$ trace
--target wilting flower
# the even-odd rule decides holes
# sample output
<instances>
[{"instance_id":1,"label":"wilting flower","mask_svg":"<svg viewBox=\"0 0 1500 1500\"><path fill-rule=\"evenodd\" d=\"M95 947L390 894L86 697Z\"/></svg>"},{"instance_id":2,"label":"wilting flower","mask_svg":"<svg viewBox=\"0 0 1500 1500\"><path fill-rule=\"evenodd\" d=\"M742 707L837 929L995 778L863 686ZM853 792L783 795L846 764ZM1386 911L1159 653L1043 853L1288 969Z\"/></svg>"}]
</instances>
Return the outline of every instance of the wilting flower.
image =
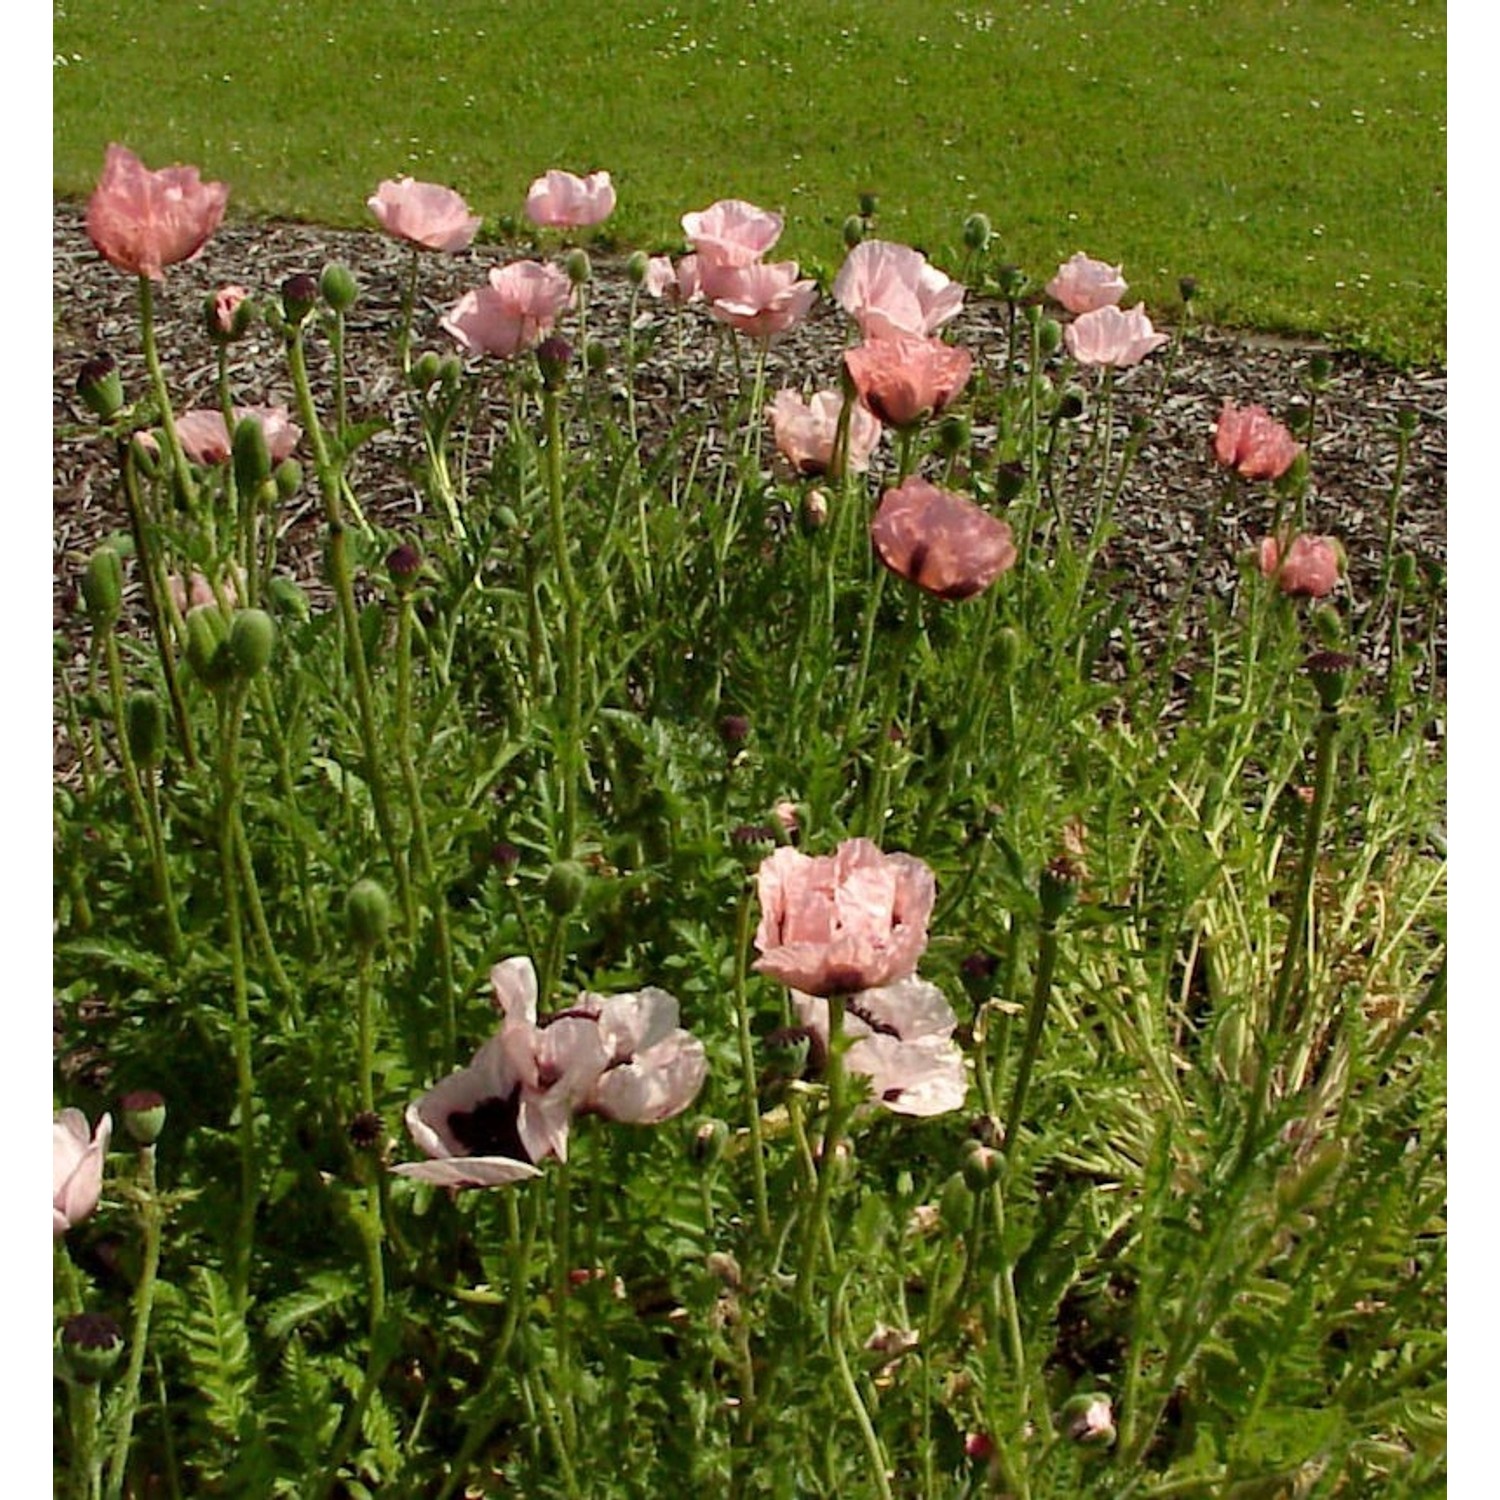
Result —
<instances>
[{"instance_id":1,"label":"wilting flower","mask_svg":"<svg viewBox=\"0 0 1500 1500\"><path fill-rule=\"evenodd\" d=\"M851 249L832 286L833 296L856 321L865 340L876 339L902 333L923 337L929 336L960 311L966 289L930 264L920 252L908 246L880 240L865 240Z\"/></svg>"},{"instance_id":2,"label":"wilting flower","mask_svg":"<svg viewBox=\"0 0 1500 1500\"><path fill-rule=\"evenodd\" d=\"M912 975L927 942L927 924L937 892L933 873L923 861L907 854L885 854L870 840L856 839L842 842L832 856L810 856L782 847L762 861L758 874L758 891L762 914L754 942L761 955L753 967L789 987L813 995L842 995L878 987Z\"/></svg>"},{"instance_id":3,"label":"wilting flower","mask_svg":"<svg viewBox=\"0 0 1500 1500\"><path fill-rule=\"evenodd\" d=\"M847 1071L868 1078L873 1100L895 1112L915 1116L931 1116L964 1107L968 1085L962 1052L952 1038L957 1019L938 987L915 975L847 997L842 1027L851 1040L844 1061ZM793 1000L801 1023L827 1052L830 999L794 992Z\"/></svg>"},{"instance_id":4,"label":"wilting flower","mask_svg":"<svg viewBox=\"0 0 1500 1500\"><path fill-rule=\"evenodd\" d=\"M1261 539L1257 552L1258 566L1263 575L1274 579L1282 592L1291 596L1321 598L1331 593L1339 581L1345 562L1344 551L1336 538L1304 535L1297 536L1287 545L1270 536Z\"/></svg>"},{"instance_id":5,"label":"wilting flower","mask_svg":"<svg viewBox=\"0 0 1500 1500\"><path fill-rule=\"evenodd\" d=\"M787 261L772 264L756 263L733 269L716 268L707 293L712 299L710 310L714 317L752 338L768 338L788 331L805 317L817 295L816 282L810 279L798 280L798 262Z\"/></svg>"},{"instance_id":6,"label":"wilting flower","mask_svg":"<svg viewBox=\"0 0 1500 1500\"><path fill-rule=\"evenodd\" d=\"M800 474L817 475L836 470L838 457L835 447L844 398L838 391L818 391L806 402L795 390L783 389L778 392L767 410L778 450ZM882 431L879 420L857 403L851 408L848 435L848 458L852 472L865 472Z\"/></svg>"},{"instance_id":7,"label":"wilting flower","mask_svg":"<svg viewBox=\"0 0 1500 1500\"><path fill-rule=\"evenodd\" d=\"M612 213L616 205L616 196L609 172L597 170L584 178L563 170L552 169L530 185L525 206L526 216L537 226L549 228L579 228L599 224Z\"/></svg>"},{"instance_id":8,"label":"wilting flower","mask_svg":"<svg viewBox=\"0 0 1500 1500\"><path fill-rule=\"evenodd\" d=\"M86 1116L77 1108L67 1108L54 1116L54 1238L61 1235L87 1218L96 1208L101 1192L104 1163L112 1132L112 1116L103 1114L91 1136Z\"/></svg>"},{"instance_id":9,"label":"wilting flower","mask_svg":"<svg viewBox=\"0 0 1500 1500\"><path fill-rule=\"evenodd\" d=\"M1017 554L1009 526L969 499L935 486L913 475L896 488L886 490L871 524L872 542L886 567L928 592L952 601L970 598L986 589L1015 562Z\"/></svg>"},{"instance_id":10,"label":"wilting flower","mask_svg":"<svg viewBox=\"0 0 1500 1500\"><path fill-rule=\"evenodd\" d=\"M1122 268L1089 257L1082 252L1077 252L1059 266L1057 273L1046 285L1045 291L1074 315L1092 312L1104 307L1116 305L1128 288L1121 274Z\"/></svg>"},{"instance_id":11,"label":"wilting flower","mask_svg":"<svg viewBox=\"0 0 1500 1500\"><path fill-rule=\"evenodd\" d=\"M190 461L201 466L210 467L226 462L232 454L232 435L220 411L212 409L193 409L182 414L174 423L178 440ZM261 426L272 462L279 463L290 455L302 435L302 429L291 422L287 407L277 405L235 407L234 414L236 424L247 418L255 419ZM155 440L148 434L142 434L141 440L152 447Z\"/></svg>"},{"instance_id":12,"label":"wilting flower","mask_svg":"<svg viewBox=\"0 0 1500 1500\"><path fill-rule=\"evenodd\" d=\"M882 421L899 428L911 426L944 410L964 389L972 370L972 356L964 349L945 344L939 339L899 334L872 340L845 351L844 363L864 404Z\"/></svg>"},{"instance_id":13,"label":"wilting flower","mask_svg":"<svg viewBox=\"0 0 1500 1500\"><path fill-rule=\"evenodd\" d=\"M386 232L420 248L446 252L462 251L471 244L482 222L479 216L471 215L463 197L451 188L403 177L397 180L384 180L366 203Z\"/></svg>"},{"instance_id":14,"label":"wilting flower","mask_svg":"<svg viewBox=\"0 0 1500 1500\"><path fill-rule=\"evenodd\" d=\"M1286 427L1272 418L1264 407L1256 405L1240 408L1227 400L1216 422L1213 447L1217 461L1248 479L1277 479L1289 469L1302 450Z\"/></svg>"},{"instance_id":15,"label":"wilting flower","mask_svg":"<svg viewBox=\"0 0 1500 1500\"><path fill-rule=\"evenodd\" d=\"M741 268L759 260L775 243L782 231L783 221L779 214L761 209L743 199L718 200L706 210L684 214L681 221L685 235L698 254L700 265L718 268Z\"/></svg>"},{"instance_id":16,"label":"wilting flower","mask_svg":"<svg viewBox=\"0 0 1500 1500\"><path fill-rule=\"evenodd\" d=\"M1168 335L1155 332L1141 303L1127 313L1112 305L1104 306L1078 316L1065 328L1064 337L1068 350L1079 363L1094 366L1127 367L1135 365L1168 340Z\"/></svg>"},{"instance_id":17,"label":"wilting flower","mask_svg":"<svg viewBox=\"0 0 1500 1500\"><path fill-rule=\"evenodd\" d=\"M574 289L566 273L556 267L525 259L490 271L487 285L465 294L440 323L468 351L507 359L535 346L550 332L558 316L570 305Z\"/></svg>"},{"instance_id":18,"label":"wilting flower","mask_svg":"<svg viewBox=\"0 0 1500 1500\"><path fill-rule=\"evenodd\" d=\"M86 224L88 235L103 257L118 268L157 280L163 279L165 267L196 256L222 220L229 192L226 184L201 181L197 167L173 166L151 172L130 150L113 143L107 149L104 170L88 205Z\"/></svg>"}]
</instances>

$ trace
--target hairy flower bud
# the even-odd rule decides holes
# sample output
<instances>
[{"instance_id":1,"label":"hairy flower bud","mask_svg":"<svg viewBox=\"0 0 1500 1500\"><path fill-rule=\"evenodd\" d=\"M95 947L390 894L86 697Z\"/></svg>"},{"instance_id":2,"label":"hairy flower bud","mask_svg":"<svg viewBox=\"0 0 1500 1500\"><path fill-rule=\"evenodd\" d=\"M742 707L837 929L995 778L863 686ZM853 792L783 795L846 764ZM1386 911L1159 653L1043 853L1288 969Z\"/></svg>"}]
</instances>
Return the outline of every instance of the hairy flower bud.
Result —
<instances>
[{"instance_id":1,"label":"hairy flower bud","mask_svg":"<svg viewBox=\"0 0 1500 1500\"><path fill-rule=\"evenodd\" d=\"M842 228L842 236L845 246L850 249L862 242L865 234L864 221L857 215L848 215L844 221Z\"/></svg>"},{"instance_id":2,"label":"hairy flower bud","mask_svg":"<svg viewBox=\"0 0 1500 1500\"><path fill-rule=\"evenodd\" d=\"M319 286L317 280L308 273L298 273L284 280L280 289L282 314L289 327L299 326L315 308L319 297Z\"/></svg>"},{"instance_id":3,"label":"hairy flower bud","mask_svg":"<svg viewBox=\"0 0 1500 1500\"><path fill-rule=\"evenodd\" d=\"M272 473L272 463L263 423L256 417L244 416L235 424L232 440L232 459L236 486L241 496L253 496Z\"/></svg>"},{"instance_id":4,"label":"hairy flower bud","mask_svg":"<svg viewBox=\"0 0 1500 1500\"><path fill-rule=\"evenodd\" d=\"M711 1170L721 1158L729 1137L729 1127L724 1120L717 1118L707 1118L698 1122L693 1131L689 1149L694 1164L704 1170Z\"/></svg>"},{"instance_id":5,"label":"hairy flower bud","mask_svg":"<svg viewBox=\"0 0 1500 1500\"><path fill-rule=\"evenodd\" d=\"M555 862L550 869L543 884L543 899L549 910L558 915L565 915L575 910L581 904L588 882L588 872L582 864L574 859Z\"/></svg>"},{"instance_id":6,"label":"hairy flower bud","mask_svg":"<svg viewBox=\"0 0 1500 1500\"><path fill-rule=\"evenodd\" d=\"M352 308L358 298L358 283L349 268L338 262L332 262L325 267L320 278L320 290L324 299L335 312L346 313Z\"/></svg>"},{"instance_id":7,"label":"hairy flower bud","mask_svg":"<svg viewBox=\"0 0 1500 1500\"><path fill-rule=\"evenodd\" d=\"M389 899L383 887L373 879L364 878L355 882L347 895L345 912L348 935L354 944L365 951L372 951L384 941L389 926L391 913Z\"/></svg>"},{"instance_id":8,"label":"hairy flower bud","mask_svg":"<svg viewBox=\"0 0 1500 1500\"><path fill-rule=\"evenodd\" d=\"M568 253L563 266L569 279L576 287L590 282L592 271L590 259L586 251L580 248L575 248Z\"/></svg>"},{"instance_id":9,"label":"hairy flower bud","mask_svg":"<svg viewBox=\"0 0 1500 1500\"><path fill-rule=\"evenodd\" d=\"M275 647L276 633L275 622L269 614L259 608L247 608L235 612L228 634L228 653L235 669L247 678L259 673L269 663Z\"/></svg>"},{"instance_id":10,"label":"hairy flower bud","mask_svg":"<svg viewBox=\"0 0 1500 1500\"><path fill-rule=\"evenodd\" d=\"M633 287L640 287L644 285L649 267L650 258L644 251L638 250L630 255L626 262L625 269L627 280Z\"/></svg>"},{"instance_id":11,"label":"hairy flower bud","mask_svg":"<svg viewBox=\"0 0 1500 1500\"><path fill-rule=\"evenodd\" d=\"M166 739L166 719L160 700L152 691L143 689L132 691L126 702L126 718L127 740L136 763L148 768L157 764L164 754Z\"/></svg>"},{"instance_id":12,"label":"hairy flower bud","mask_svg":"<svg viewBox=\"0 0 1500 1500\"><path fill-rule=\"evenodd\" d=\"M92 625L101 630L110 628L119 616L123 586L123 569L118 550L105 544L94 551L82 576L81 589L86 609Z\"/></svg>"},{"instance_id":13,"label":"hairy flower bud","mask_svg":"<svg viewBox=\"0 0 1500 1500\"><path fill-rule=\"evenodd\" d=\"M207 604L190 608L185 621L187 637L186 654L190 667L201 682L212 688L220 687L227 681L232 669L227 654L228 627L217 605Z\"/></svg>"},{"instance_id":14,"label":"hairy flower bud","mask_svg":"<svg viewBox=\"0 0 1500 1500\"><path fill-rule=\"evenodd\" d=\"M983 252L989 247L993 234L992 225L987 215L981 212L976 212L969 215L964 222L963 235L965 245L970 251Z\"/></svg>"}]
</instances>

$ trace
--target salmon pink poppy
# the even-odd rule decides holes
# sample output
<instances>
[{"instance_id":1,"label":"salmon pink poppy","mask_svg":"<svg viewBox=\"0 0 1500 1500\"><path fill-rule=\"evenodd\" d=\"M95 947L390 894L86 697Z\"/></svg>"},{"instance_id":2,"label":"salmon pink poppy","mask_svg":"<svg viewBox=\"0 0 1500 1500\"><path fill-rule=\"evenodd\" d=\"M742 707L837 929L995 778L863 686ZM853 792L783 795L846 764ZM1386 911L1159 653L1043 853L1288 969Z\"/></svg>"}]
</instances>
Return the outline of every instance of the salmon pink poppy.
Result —
<instances>
[{"instance_id":1,"label":"salmon pink poppy","mask_svg":"<svg viewBox=\"0 0 1500 1500\"><path fill-rule=\"evenodd\" d=\"M973 502L912 475L899 487L886 490L871 524L871 538L884 566L927 592L948 600L965 600L982 592L1015 563L1017 554L1010 527Z\"/></svg>"},{"instance_id":2,"label":"salmon pink poppy","mask_svg":"<svg viewBox=\"0 0 1500 1500\"><path fill-rule=\"evenodd\" d=\"M556 267L525 259L490 271L487 285L465 294L440 323L468 351L507 359L536 346L551 330L557 318L572 302L573 286L565 272Z\"/></svg>"},{"instance_id":3,"label":"salmon pink poppy","mask_svg":"<svg viewBox=\"0 0 1500 1500\"><path fill-rule=\"evenodd\" d=\"M1289 545L1269 536L1260 541L1257 551L1257 561L1262 574L1275 579L1278 588L1289 596L1319 598L1325 597L1335 589L1343 572L1346 560L1342 545L1333 537L1304 535L1294 536Z\"/></svg>"},{"instance_id":4,"label":"salmon pink poppy","mask_svg":"<svg viewBox=\"0 0 1500 1500\"><path fill-rule=\"evenodd\" d=\"M779 848L762 862L757 877L762 917L754 941L761 955L753 967L789 987L813 995L845 995L888 984L911 975L927 945L927 927L937 891L933 873L923 861L907 854L885 854L869 839L853 839L840 844L832 856L810 856L788 847Z\"/></svg>"},{"instance_id":5,"label":"salmon pink poppy","mask_svg":"<svg viewBox=\"0 0 1500 1500\"><path fill-rule=\"evenodd\" d=\"M749 337L763 339L787 332L805 317L817 295L816 282L810 279L799 280L797 261L767 264L758 262L738 268L715 268L710 290L712 315Z\"/></svg>"},{"instance_id":6,"label":"salmon pink poppy","mask_svg":"<svg viewBox=\"0 0 1500 1500\"><path fill-rule=\"evenodd\" d=\"M419 248L451 253L464 250L471 244L482 222L481 217L471 214L463 197L453 189L441 185L417 181L408 176L382 182L366 204L387 233Z\"/></svg>"},{"instance_id":7,"label":"salmon pink poppy","mask_svg":"<svg viewBox=\"0 0 1500 1500\"><path fill-rule=\"evenodd\" d=\"M1119 368L1134 366L1157 348L1168 342L1168 335L1155 332L1141 303L1127 313L1110 304L1078 316L1066 326L1064 337L1068 350L1080 364Z\"/></svg>"},{"instance_id":8,"label":"salmon pink poppy","mask_svg":"<svg viewBox=\"0 0 1500 1500\"><path fill-rule=\"evenodd\" d=\"M526 217L539 227L568 229L593 226L608 218L616 206L616 195L609 171L597 171L581 177L567 171L552 169L531 183L525 206Z\"/></svg>"},{"instance_id":9,"label":"salmon pink poppy","mask_svg":"<svg viewBox=\"0 0 1500 1500\"><path fill-rule=\"evenodd\" d=\"M1216 422L1213 446L1217 461L1248 479L1276 479L1286 472L1303 450L1286 427L1272 418L1264 407L1256 405L1239 408L1227 400Z\"/></svg>"},{"instance_id":10,"label":"salmon pink poppy","mask_svg":"<svg viewBox=\"0 0 1500 1500\"><path fill-rule=\"evenodd\" d=\"M206 467L212 467L227 461L232 453L232 438L221 412L213 409L191 409L175 420L176 436L190 462ZM261 426L272 462L279 463L290 456L302 434L301 428L292 422L286 406L234 407L235 424L247 418L255 419Z\"/></svg>"},{"instance_id":11,"label":"salmon pink poppy","mask_svg":"<svg viewBox=\"0 0 1500 1500\"><path fill-rule=\"evenodd\" d=\"M682 229L705 267L741 268L759 260L775 243L782 231L783 220L780 215L739 199L718 200L706 210L685 214L682 218Z\"/></svg>"},{"instance_id":12,"label":"salmon pink poppy","mask_svg":"<svg viewBox=\"0 0 1500 1500\"><path fill-rule=\"evenodd\" d=\"M152 172L128 149L113 143L108 147L103 172L87 208L86 227L89 237L104 258L120 269L162 281L165 267L194 257L221 223L230 189L223 183L201 181L197 167L175 165Z\"/></svg>"},{"instance_id":13,"label":"salmon pink poppy","mask_svg":"<svg viewBox=\"0 0 1500 1500\"><path fill-rule=\"evenodd\" d=\"M845 397L835 390L819 391L806 401L795 390L785 389L778 392L767 410L778 450L800 475L837 474L836 441ZM852 472L865 472L882 432L880 421L857 402L850 411L848 438L849 461Z\"/></svg>"},{"instance_id":14,"label":"salmon pink poppy","mask_svg":"<svg viewBox=\"0 0 1500 1500\"><path fill-rule=\"evenodd\" d=\"M972 372L972 357L967 351L936 339L904 334L870 340L844 352L844 363L863 403L883 422L899 428L910 427L944 410L962 392Z\"/></svg>"},{"instance_id":15,"label":"salmon pink poppy","mask_svg":"<svg viewBox=\"0 0 1500 1500\"><path fill-rule=\"evenodd\" d=\"M858 322L863 338L870 340L902 333L927 337L960 312L966 289L930 264L920 252L908 246L880 240L866 240L852 247L832 286L834 299Z\"/></svg>"},{"instance_id":16,"label":"salmon pink poppy","mask_svg":"<svg viewBox=\"0 0 1500 1500\"><path fill-rule=\"evenodd\" d=\"M1128 288L1121 274L1122 268L1089 257L1080 251L1059 266L1057 273L1046 285L1046 292L1074 315L1097 311L1100 307L1116 305Z\"/></svg>"}]
</instances>

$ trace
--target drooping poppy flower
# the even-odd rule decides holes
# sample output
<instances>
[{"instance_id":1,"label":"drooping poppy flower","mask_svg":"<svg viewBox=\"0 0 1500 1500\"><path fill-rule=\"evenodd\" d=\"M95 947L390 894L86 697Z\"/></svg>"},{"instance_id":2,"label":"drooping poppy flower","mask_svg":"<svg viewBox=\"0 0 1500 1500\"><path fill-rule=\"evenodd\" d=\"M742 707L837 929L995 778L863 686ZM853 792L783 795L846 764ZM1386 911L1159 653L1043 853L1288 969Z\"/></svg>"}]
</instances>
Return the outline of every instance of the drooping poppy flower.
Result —
<instances>
[{"instance_id":1,"label":"drooping poppy flower","mask_svg":"<svg viewBox=\"0 0 1500 1500\"><path fill-rule=\"evenodd\" d=\"M1168 342L1168 335L1154 331L1141 303L1128 312L1122 312L1118 307L1107 305L1077 316L1064 329L1064 340L1069 351L1080 364L1121 368L1134 366L1157 348Z\"/></svg>"},{"instance_id":2,"label":"drooping poppy flower","mask_svg":"<svg viewBox=\"0 0 1500 1500\"><path fill-rule=\"evenodd\" d=\"M847 1071L869 1079L872 1100L897 1113L925 1117L963 1108L969 1086L962 1053L953 1038L957 1018L938 987L914 974L894 983L860 992L844 1000L843 1030L852 1039L844 1058ZM792 994L799 1019L826 1052L829 1032L829 1005L840 1002L803 993Z\"/></svg>"},{"instance_id":3,"label":"drooping poppy flower","mask_svg":"<svg viewBox=\"0 0 1500 1500\"><path fill-rule=\"evenodd\" d=\"M716 268L705 292L711 299L710 310L713 316L751 338L767 338L787 332L805 317L817 295L816 281L799 278L797 261L767 264L758 262L738 268Z\"/></svg>"},{"instance_id":4,"label":"drooping poppy flower","mask_svg":"<svg viewBox=\"0 0 1500 1500\"><path fill-rule=\"evenodd\" d=\"M383 180L366 204L386 232L419 248L451 253L464 250L471 244L482 223L481 216L472 215L463 197L453 189L441 185L417 181L409 177Z\"/></svg>"},{"instance_id":5,"label":"drooping poppy flower","mask_svg":"<svg viewBox=\"0 0 1500 1500\"><path fill-rule=\"evenodd\" d=\"M1116 305L1129 287L1121 275L1122 268L1089 257L1082 252L1077 252L1059 266L1057 273L1046 285L1045 291L1075 316L1095 311L1102 307Z\"/></svg>"},{"instance_id":6,"label":"drooping poppy flower","mask_svg":"<svg viewBox=\"0 0 1500 1500\"><path fill-rule=\"evenodd\" d=\"M836 440L844 401L842 393L830 390L817 392L806 402L795 390L785 389L778 392L767 410L778 450L799 473L810 476L829 473L837 468ZM848 457L852 472L865 472L883 430L878 418L857 402L849 412Z\"/></svg>"},{"instance_id":7,"label":"drooping poppy flower","mask_svg":"<svg viewBox=\"0 0 1500 1500\"><path fill-rule=\"evenodd\" d=\"M54 1239L85 1220L96 1209L101 1192L104 1164L112 1132L112 1116L104 1113L91 1135L86 1116L75 1107L57 1112L54 1119Z\"/></svg>"},{"instance_id":8,"label":"drooping poppy flower","mask_svg":"<svg viewBox=\"0 0 1500 1500\"><path fill-rule=\"evenodd\" d=\"M699 257L700 265L721 268L741 268L759 260L775 243L782 231L783 221L780 215L739 199L718 200L706 210L685 214L681 221L684 233Z\"/></svg>"},{"instance_id":9,"label":"drooping poppy flower","mask_svg":"<svg viewBox=\"0 0 1500 1500\"><path fill-rule=\"evenodd\" d=\"M809 856L787 846L774 851L758 868L758 891L762 914L754 942L761 955L753 967L791 988L817 996L848 994L885 985L912 974L927 942L927 927L936 893L935 879L928 865L908 854L885 854L869 839L843 841L832 856Z\"/></svg>"},{"instance_id":10,"label":"drooping poppy flower","mask_svg":"<svg viewBox=\"0 0 1500 1500\"><path fill-rule=\"evenodd\" d=\"M897 334L868 341L844 352L844 363L863 403L882 421L899 428L912 426L943 411L963 391L972 371L973 360L968 351L931 338Z\"/></svg>"},{"instance_id":11,"label":"drooping poppy flower","mask_svg":"<svg viewBox=\"0 0 1500 1500\"><path fill-rule=\"evenodd\" d=\"M1289 544L1269 536L1262 539L1257 548L1258 566L1263 575L1274 579L1281 592L1294 597L1322 598L1331 593L1339 582L1346 560L1342 546L1334 537L1303 535L1295 536Z\"/></svg>"},{"instance_id":12,"label":"drooping poppy flower","mask_svg":"<svg viewBox=\"0 0 1500 1500\"><path fill-rule=\"evenodd\" d=\"M465 294L440 323L466 350L508 359L536 346L551 330L558 316L571 304L574 288L565 272L556 267L525 259L490 271L487 285Z\"/></svg>"},{"instance_id":13,"label":"drooping poppy flower","mask_svg":"<svg viewBox=\"0 0 1500 1500\"><path fill-rule=\"evenodd\" d=\"M526 217L539 227L554 228L578 228L596 225L609 217L616 205L616 195L609 171L597 171L581 177L567 171L552 169L531 183L525 206Z\"/></svg>"},{"instance_id":14,"label":"drooping poppy flower","mask_svg":"<svg viewBox=\"0 0 1500 1500\"><path fill-rule=\"evenodd\" d=\"M1277 479L1288 470L1303 450L1286 427L1272 418L1264 407L1255 405L1240 408L1227 400L1216 422L1213 446L1217 461L1248 479Z\"/></svg>"},{"instance_id":15,"label":"drooping poppy flower","mask_svg":"<svg viewBox=\"0 0 1500 1500\"><path fill-rule=\"evenodd\" d=\"M1017 554L1010 527L967 498L934 486L913 474L898 487L886 490L871 524L871 538L885 567L926 591L947 600L963 600L981 593L1015 562Z\"/></svg>"},{"instance_id":16,"label":"drooping poppy flower","mask_svg":"<svg viewBox=\"0 0 1500 1500\"><path fill-rule=\"evenodd\" d=\"M908 246L880 240L866 240L852 247L832 286L833 298L856 320L866 341L903 333L928 338L961 310L966 288L931 265L920 252Z\"/></svg>"},{"instance_id":17,"label":"drooping poppy flower","mask_svg":"<svg viewBox=\"0 0 1500 1500\"><path fill-rule=\"evenodd\" d=\"M134 153L114 143L108 147L103 172L89 203L86 220L87 234L101 254L119 269L162 281L165 268L195 256L221 223L230 189L223 183L201 181L197 167L173 166L154 171L147 169Z\"/></svg>"}]
</instances>

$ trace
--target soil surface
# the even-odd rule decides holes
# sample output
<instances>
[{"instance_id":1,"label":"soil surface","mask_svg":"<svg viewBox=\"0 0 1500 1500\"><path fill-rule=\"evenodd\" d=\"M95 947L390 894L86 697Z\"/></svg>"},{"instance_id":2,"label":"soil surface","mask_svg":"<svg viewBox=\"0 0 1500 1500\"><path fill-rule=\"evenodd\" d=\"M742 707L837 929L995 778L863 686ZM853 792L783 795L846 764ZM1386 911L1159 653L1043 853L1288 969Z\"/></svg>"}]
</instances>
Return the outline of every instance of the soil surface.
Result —
<instances>
[{"instance_id":1,"label":"soil surface","mask_svg":"<svg viewBox=\"0 0 1500 1500\"><path fill-rule=\"evenodd\" d=\"M1311 344L1183 325L1180 306L1154 319L1175 341L1117 382L1116 418L1150 414L1150 426L1118 502L1108 560L1126 578L1137 639L1162 632L1223 481L1208 451L1214 420L1224 400L1259 404L1286 421L1308 406L1310 361L1326 354L1332 370L1316 399L1308 530L1338 537L1350 558L1341 602L1358 608L1380 579L1387 519L1398 463L1397 421L1416 423L1408 446L1394 533L1396 550L1415 553L1422 581L1410 624L1417 630L1436 612L1441 678L1446 546L1446 370L1394 370ZM351 416L395 418L395 427L362 449L353 478L366 514L391 528L420 528L421 500L408 475L413 439L406 393L394 357L394 334L411 261L410 249L379 234L272 222L231 222L221 227L196 261L171 268L156 297L156 328L168 379L183 408L211 404L217 357L203 326L203 298L227 282L269 301L286 277L340 260L356 271L361 293L350 319ZM107 443L97 438L75 396L75 378L85 358L107 349L121 366L128 397L144 393L135 279L106 264L87 239L80 206L59 203L54 216L54 625L83 639L72 586L94 545L127 524ZM438 320L463 292L482 284L488 269L529 252L484 245L458 255L421 257L413 348L455 352ZM835 304L823 297L805 324L772 346L766 387L832 385L851 325ZM662 331L636 373L645 448L657 445L676 406L680 367L667 308L642 295L637 324ZM1272 506L1266 485L1245 484L1204 567L1202 588L1226 594L1237 586L1237 557L1269 527ZM231 369L243 404L292 403L277 336L259 325L231 350ZM621 257L599 255L589 290L589 327L620 361L631 298ZM718 329L700 307L685 316L686 400L735 375ZM321 526L312 484L286 508L281 556L305 582L316 577ZM1006 348L1005 304L972 297L952 326L956 338L997 372ZM620 383L618 364L599 380Z\"/></svg>"}]
</instances>

